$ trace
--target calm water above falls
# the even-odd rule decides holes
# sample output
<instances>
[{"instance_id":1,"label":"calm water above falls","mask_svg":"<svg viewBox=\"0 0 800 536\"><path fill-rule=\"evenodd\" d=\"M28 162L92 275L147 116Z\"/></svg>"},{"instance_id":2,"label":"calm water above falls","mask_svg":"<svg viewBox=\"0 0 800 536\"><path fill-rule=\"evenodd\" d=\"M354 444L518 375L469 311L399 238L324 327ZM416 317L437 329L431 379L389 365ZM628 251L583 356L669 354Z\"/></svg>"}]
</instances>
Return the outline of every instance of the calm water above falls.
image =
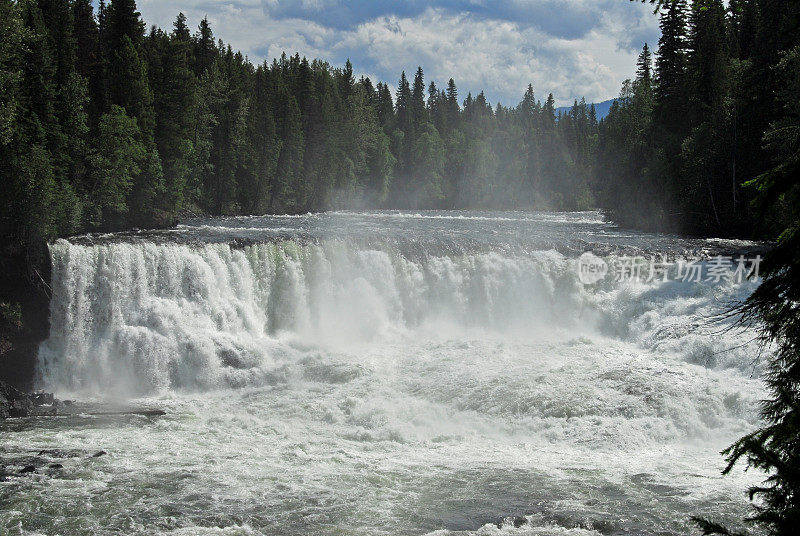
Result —
<instances>
[{"instance_id":1,"label":"calm water above falls","mask_svg":"<svg viewBox=\"0 0 800 536\"><path fill-rule=\"evenodd\" d=\"M41 534L581 534L686 534L691 514L731 522L746 514L745 488L760 476L738 472L722 479L720 450L757 424L756 401L763 396L749 333L725 331L726 324L705 320L754 290L755 282L614 282L612 277L587 287L577 279L577 256L588 249L610 260L622 255L709 255L751 248L746 242L692 239L619 231L596 213L380 212L195 220L170 231L82 237L52 244L53 282L50 337L40 348L41 383L64 397L133 397L168 410L163 418L75 419L3 424L0 453L33 455L45 448L102 448L110 454L99 459L65 459L63 475L0 481L0 533ZM501 525L510 516L529 516L525 526Z\"/></svg>"}]
</instances>

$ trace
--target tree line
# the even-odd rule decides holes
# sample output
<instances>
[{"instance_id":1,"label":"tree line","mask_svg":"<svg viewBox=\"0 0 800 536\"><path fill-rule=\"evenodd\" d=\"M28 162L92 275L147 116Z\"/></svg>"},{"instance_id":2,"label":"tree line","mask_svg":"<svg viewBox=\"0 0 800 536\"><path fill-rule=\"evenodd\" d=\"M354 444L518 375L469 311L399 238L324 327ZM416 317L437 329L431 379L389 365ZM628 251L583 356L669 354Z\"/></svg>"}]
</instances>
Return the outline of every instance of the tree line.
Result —
<instances>
[{"instance_id":1,"label":"tree line","mask_svg":"<svg viewBox=\"0 0 800 536\"><path fill-rule=\"evenodd\" d=\"M461 99L453 78L441 89L418 68L411 79L402 73L393 96L388 84L355 77L349 60L343 68L294 55L256 64L215 37L207 18L192 32L184 15L179 14L169 32L156 27L146 29L134 0L101 0L96 13L90 0L0 0L0 88L0 167L9 201L0 215L3 239L26 246L77 232L170 225L182 211L217 215L297 212L366 207L409 208L509 208L576 209L593 207L592 174L599 125L593 107L577 100L569 113L556 113L552 94L542 104L530 86L517 107L491 106L483 93Z\"/></svg>"},{"instance_id":2,"label":"tree line","mask_svg":"<svg viewBox=\"0 0 800 536\"><path fill-rule=\"evenodd\" d=\"M598 198L616 222L632 227L719 236L773 236L797 215L796 191L788 192L774 203L762 204L754 178L773 166L781 151L772 143L765 143L764 134L789 112L783 92L788 83L786 70L778 64L798 44L797 3L778 0L732 0L726 4L721 0L663 0L659 2L661 35L655 60L646 44L640 55L635 78L624 83L619 97L600 127L597 166Z\"/></svg>"}]
</instances>

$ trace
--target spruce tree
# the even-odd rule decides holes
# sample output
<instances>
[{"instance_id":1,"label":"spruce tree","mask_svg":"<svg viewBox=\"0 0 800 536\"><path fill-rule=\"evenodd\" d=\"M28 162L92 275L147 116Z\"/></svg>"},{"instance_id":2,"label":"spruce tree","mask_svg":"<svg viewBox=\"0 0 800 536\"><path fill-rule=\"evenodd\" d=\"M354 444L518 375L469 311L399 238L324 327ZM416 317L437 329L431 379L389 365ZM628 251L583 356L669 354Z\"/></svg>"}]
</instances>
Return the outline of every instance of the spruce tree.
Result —
<instances>
[{"instance_id":1,"label":"spruce tree","mask_svg":"<svg viewBox=\"0 0 800 536\"><path fill-rule=\"evenodd\" d=\"M643 83L649 86L652 84L652 56L646 42L637 60L637 80L639 80Z\"/></svg>"},{"instance_id":2,"label":"spruce tree","mask_svg":"<svg viewBox=\"0 0 800 536\"><path fill-rule=\"evenodd\" d=\"M143 40L145 27L144 23L141 19L140 13L137 10L135 0L111 0L104 13L106 32L104 36L111 50L119 50L125 46L124 38L127 37L131 42L134 48L138 49Z\"/></svg>"},{"instance_id":3,"label":"spruce tree","mask_svg":"<svg viewBox=\"0 0 800 536\"><path fill-rule=\"evenodd\" d=\"M217 54L217 51L212 30L207 17L204 17L199 24L198 31L195 37L194 66L195 75L199 77L210 68L214 61Z\"/></svg>"},{"instance_id":4,"label":"spruce tree","mask_svg":"<svg viewBox=\"0 0 800 536\"><path fill-rule=\"evenodd\" d=\"M669 155L675 155L687 129L685 123L686 117L685 113L688 95L684 92L687 85L686 74L687 25L685 0L678 0L670 3L667 9L662 12L660 26L662 34L659 40L658 56L656 60L655 109L655 122L662 138L669 147Z\"/></svg>"},{"instance_id":5,"label":"spruce tree","mask_svg":"<svg viewBox=\"0 0 800 536\"><path fill-rule=\"evenodd\" d=\"M418 67L414 78L412 90L410 107L413 126L415 130L421 130L423 124L428 121L427 112L425 104L425 87L423 71L421 67Z\"/></svg>"},{"instance_id":6,"label":"spruce tree","mask_svg":"<svg viewBox=\"0 0 800 536\"><path fill-rule=\"evenodd\" d=\"M110 96L111 102L124 108L129 116L137 119L139 128L143 139L148 142L152 142L155 124L155 114L153 108L153 96L149 86L145 62L140 57L132 39L126 34L121 39L119 48L113 52L113 58L111 64Z\"/></svg>"}]
</instances>

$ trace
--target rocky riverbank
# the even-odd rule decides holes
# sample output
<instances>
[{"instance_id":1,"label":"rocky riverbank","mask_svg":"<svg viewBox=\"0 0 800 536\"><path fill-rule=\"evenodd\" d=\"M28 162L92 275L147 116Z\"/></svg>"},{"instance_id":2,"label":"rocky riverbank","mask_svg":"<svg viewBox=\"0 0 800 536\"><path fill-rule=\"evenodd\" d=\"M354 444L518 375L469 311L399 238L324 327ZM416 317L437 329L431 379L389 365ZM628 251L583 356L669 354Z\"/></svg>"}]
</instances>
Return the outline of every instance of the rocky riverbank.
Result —
<instances>
[{"instance_id":1,"label":"rocky riverbank","mask_svg":"<svg viewBox=\"0 0 800 536\"><path fill-rule=\"evenodd\" d=\"M71 401L61 401L55 398L52 393L27 393L7 383L0 381L0 418L42 416L48 416L57 415L59 406L66 407L72 403Z\"/></svg>"},{"instance_id":2,"label":"rocky riverbank","mask_svg":"<svg viewBox=\"0 0 800 536\"><path fill-rule=\"evenodd\" d=\"M0 381L0 419L11 418L40 417L71 416L83 415L96 416L126 415L159 416L165 414L164 410L112 403L91 403L68 400L60 400L54 397L53 393L40 392L32 393L27 393L7 383Z\"/></svg>"}]
</instances>

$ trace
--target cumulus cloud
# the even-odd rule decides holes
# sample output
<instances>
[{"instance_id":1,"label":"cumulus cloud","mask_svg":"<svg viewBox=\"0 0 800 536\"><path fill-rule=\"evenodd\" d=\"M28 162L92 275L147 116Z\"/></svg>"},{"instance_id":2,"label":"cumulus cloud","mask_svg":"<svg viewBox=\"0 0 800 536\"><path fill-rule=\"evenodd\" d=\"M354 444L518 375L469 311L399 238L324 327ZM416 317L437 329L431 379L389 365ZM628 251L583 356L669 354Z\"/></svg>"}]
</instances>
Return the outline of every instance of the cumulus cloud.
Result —
<instances>
[{"instance_id":1,"label":"cumulus cloud","mask_svg":"<svg viewBox=\"0 0 800 536\"><path fill-rule=\"evenodd\" d=\"M147 22L169 28L177 12L182 10L194 24L207 15L217 36L246 53L252 61L270 60L284 51L323 59L339 65L350 57L357 72L394 85L402 69L410 75L421 64L428 79L442 85L453 76L463 96L483 90L492 103L517 104L528 83L532 83L541 98L552 92L560 105L584 96L590 101L600 101L615 96L622 81L633 73L636 55L645 40L653 44L658 38L657 20L649 7L618 0L465 0L392 2L387 0L183 0L179 1L139 0L139 8Z\"/></svg>"}]
</instances>

